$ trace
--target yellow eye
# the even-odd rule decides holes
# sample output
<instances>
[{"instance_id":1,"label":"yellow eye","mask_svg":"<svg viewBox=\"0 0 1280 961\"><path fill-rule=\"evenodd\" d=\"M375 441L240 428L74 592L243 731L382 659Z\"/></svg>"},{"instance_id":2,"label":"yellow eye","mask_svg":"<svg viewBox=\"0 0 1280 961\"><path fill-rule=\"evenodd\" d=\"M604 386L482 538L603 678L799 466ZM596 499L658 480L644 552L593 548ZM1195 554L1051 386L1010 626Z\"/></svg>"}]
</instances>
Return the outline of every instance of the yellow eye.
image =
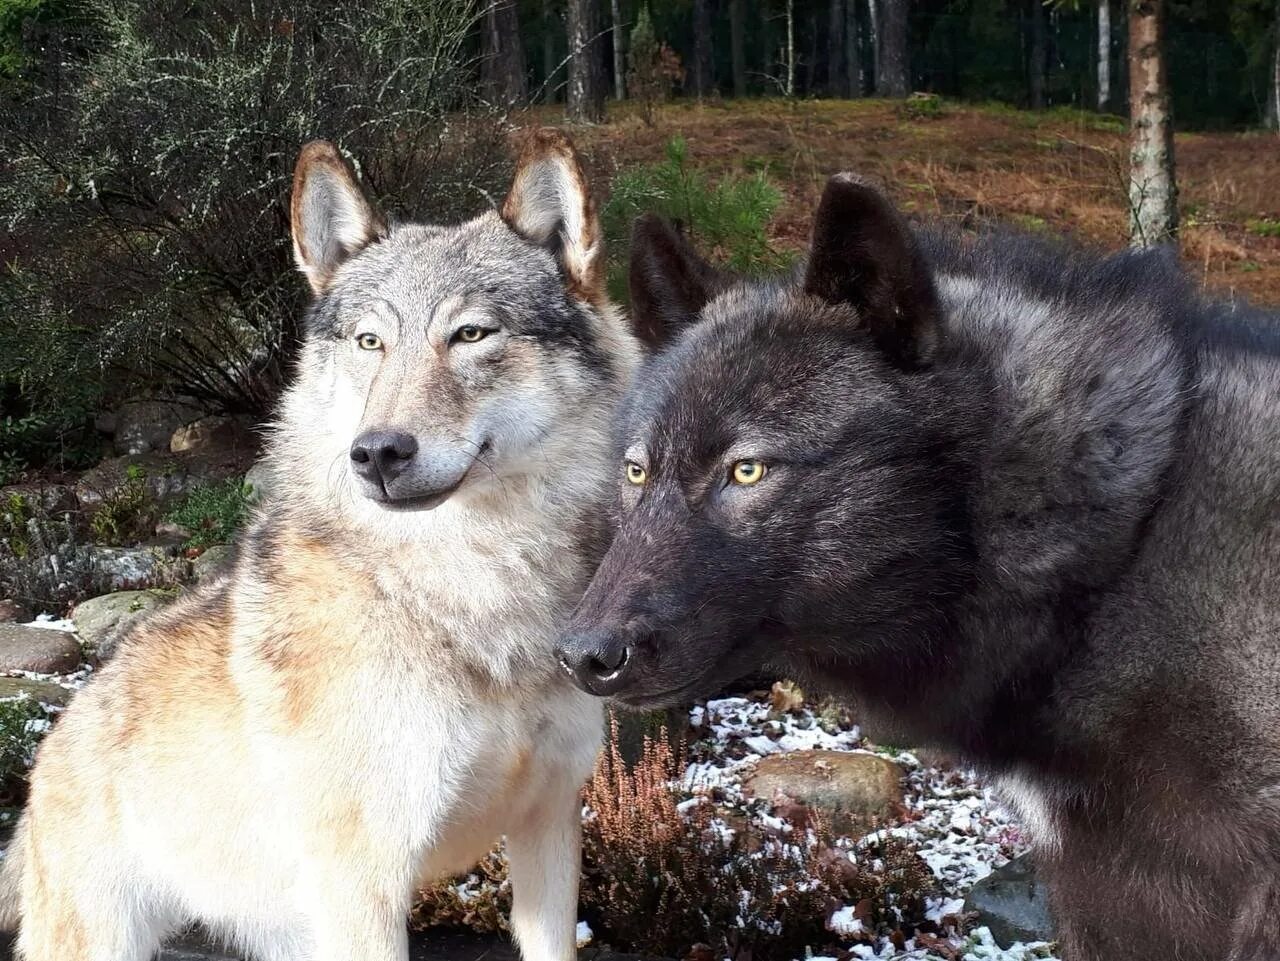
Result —
<instances>
[{"instance_id":1,"label":"yellow eye","mask_svg":"<svg viewBox=\"0 0 1280 961\"><path fill-rule=\"evenodd\" d=\"M480 341L487 335L487 331L480 327L473 325L465 325L458 329L456 335L459 340L468 343L474 343Z\"/></svg>"},{"instance_id":2,"label":"yellow eye","mask_svg":"<svg viewBox=\"0 0 1280 961\"><path fill-rule=\"evenodd\" d=\"M647 473L645 469L638 464L631 462L627 462L626 467L626 477L629 483L638 486L645 484L647 477Z\"/></svg>"},{"instance_id":3,"label":"yellow eye","mask_svg":"<svg viewBox=\"0 0 1280 961\"><path fill-rule=\"evenodd\" d=\"M754 460L743 460L734 464L732 470L732 478L735 483L744 486L749 486L757 483L767 474L767 468L764 463Z\"/></svg>"},{"instance_id":4,"label":"yellow eye","mask_svg":"<svg viewBox=\"0 0 1280 961\"><path fill-rule=\"evenodd\" d=\"M382 348L383 344L381 340L377 335L370 333L365 333L357 336L357 342L359 347L364 350L378 350Z\"/></svg>"}]
</instances>

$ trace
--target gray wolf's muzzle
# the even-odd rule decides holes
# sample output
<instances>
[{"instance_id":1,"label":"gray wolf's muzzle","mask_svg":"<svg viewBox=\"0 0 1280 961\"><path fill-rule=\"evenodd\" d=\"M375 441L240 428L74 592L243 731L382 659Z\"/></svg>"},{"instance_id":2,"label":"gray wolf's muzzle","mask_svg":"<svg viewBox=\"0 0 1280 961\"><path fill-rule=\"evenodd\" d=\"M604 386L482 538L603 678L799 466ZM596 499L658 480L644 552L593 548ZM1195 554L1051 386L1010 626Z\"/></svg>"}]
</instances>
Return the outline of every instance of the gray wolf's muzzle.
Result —
<instances>
[{"instance_id":1,"label":"gray wolf's muzzle","mask_svg":"<svg viewBox=\"0 0 1280 961\"><path fill-rule=\"evenodd\" d=\"M443 502L462 485L488 445L461 447L448 443L421 444L413 434L394 430L372 430L359 435L350 448L351 467L363 495L389 508L406 509L429 509Z\"/></svg>"}]
</instances>

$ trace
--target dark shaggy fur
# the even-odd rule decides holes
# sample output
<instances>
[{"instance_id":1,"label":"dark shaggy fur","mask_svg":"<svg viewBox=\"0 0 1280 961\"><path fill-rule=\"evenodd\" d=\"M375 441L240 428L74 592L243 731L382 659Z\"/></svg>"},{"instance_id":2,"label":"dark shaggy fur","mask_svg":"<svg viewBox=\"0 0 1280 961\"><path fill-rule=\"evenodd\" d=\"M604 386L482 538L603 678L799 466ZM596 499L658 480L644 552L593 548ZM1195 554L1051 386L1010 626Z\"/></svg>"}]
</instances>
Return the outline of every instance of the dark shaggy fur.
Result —
<instances>
[{"instance_id":1,"label":"dark shaggy fur","mask_svg":"<svg viewBox=\"0 0 1280 961\"><path fill-rule=\"evenodd\" d=\"M662 305L639 324L674 337L640 376L619 429L619 457L635 466L622 479L619 531L561 646L582 686L638 706L680 703L764 665L841 692L897 737L959 750L1002 782L1036 834L1067 954L1072 961L1260 961L1280 957L1280 331L1271 316L1200 300L1169 253L1126 253L1102 259L1020 237L913 233L878 192L847 176L833 179L815 219L815 248L800 282L749 283L710 274L680 239L649 222L639 231L634 276L640 305ZM768 472L753 485L734 481L735 462L762 461Z\"/></svg>"}]
</instances>

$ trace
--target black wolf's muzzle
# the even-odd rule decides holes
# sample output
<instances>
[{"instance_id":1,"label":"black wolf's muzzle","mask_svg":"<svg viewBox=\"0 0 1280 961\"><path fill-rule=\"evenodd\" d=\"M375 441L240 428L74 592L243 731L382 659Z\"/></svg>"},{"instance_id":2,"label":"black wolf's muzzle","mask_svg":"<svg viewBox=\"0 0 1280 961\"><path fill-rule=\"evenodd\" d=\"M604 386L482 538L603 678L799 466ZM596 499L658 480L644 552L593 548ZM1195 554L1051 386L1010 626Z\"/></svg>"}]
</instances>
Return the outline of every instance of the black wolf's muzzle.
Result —
<instances>
[{"instance_id":1,"label":"black wolf's muzzle","mask_svg":"<svg viewBox=\"0 0 1280 961\"><path fill-rule=\"evenodd\" d=\"M588 693L607 698L625 687L634 662L633 647L628 638L620 632L603 630L564 634L558 643L556 653L559 661L578 687Z\"/></svg>"}]
</instances>

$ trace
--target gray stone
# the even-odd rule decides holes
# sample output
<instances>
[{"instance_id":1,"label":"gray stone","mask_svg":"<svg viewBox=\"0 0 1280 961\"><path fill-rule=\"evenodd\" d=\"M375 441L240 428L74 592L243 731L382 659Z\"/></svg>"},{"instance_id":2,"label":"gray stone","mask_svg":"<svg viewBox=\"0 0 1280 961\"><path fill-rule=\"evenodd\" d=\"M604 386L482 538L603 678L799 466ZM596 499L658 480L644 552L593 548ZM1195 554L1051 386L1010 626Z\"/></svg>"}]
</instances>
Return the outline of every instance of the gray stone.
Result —
<instances>
[{"instance_id":1,"label":"gray stone","mask_svg":"<svg viewBox=\"0 0 1280 961\"><path fill-rule=\"evenodd\" d=\"M137 621L152 611L162 608L172 600L172 595L159 591L123 591L86 600L74 608L72 617L80 637L103 660L109 659L114 653L122 636Z\"/></svg>"},{"instance_id":2,"label":"gray stone","mask_svg":"<svg viewBox=\"0 0 1280 961\"><path fill-rule=\"evenodd\" d=\"M971 889L965 900L965 912L978 912L977 926L988 926L999 946L1007 948L1015 942L1051 941L1055 939L1054 926L1050 915L1046 887L1038 881L1031 855L1023 855L994 871Z\"/></svg>"},{"instance_id":3,"label":"gray stone","mask_svg":"<svg viewBox=\"0 0 1280 961\"><path fill-rule=\"evenodd\" d=\"M31 509L40 513L60 515L65 513L78 511L79 503L74 488L68 485L32 482L5 486L0 489L0 504L4 504L12 497L17 496L27 503Z\"/></svg>"},{"instance_id":4,"label":"gray stone","mask_svg":"<svg viewBox=\"0 0 1280 961\"><path fill-rule=\"evenodd\" d=\"M144 545L136 547L107 547L94 545L87 549L92 567L109 585L114 590L126 590L144 588L175 583L184 580L189 568L186 561L176 555L171 546Z\"/></svg>"},{"instance_id":5,"label":"gray stone","mask_svg":"<svg viewBox=\"0 0 1280 961\"><path fill-rule=\"evenodd\" d=\"M20 623L30 621L33 616L31 609L15 600L7 598L0 600L0 623Z\"/></svg>"},{"instance_id":6,"label":"gray stone","mask_svg":"<svg viewBox=\"0 0 1280 961\"><path fill-rule=\"evenodd\" d=\"M767 756L761 760L743 783L744 789L757 797L768 800L781 796L820 811L833 831L840 833L865 826L865 819L888 817L903 800L902 770L897 764L873 754L818 750L805 750Z\"/></svg>"},{"instance_id":7,"label":"gray stone","mask_svg":"<svg viewBox=\"0 0 1280 961\"><path fill-rule=\"evenodd\" d=\"M219 575L228 571L230 562L233 556L233 549L228 545L214 545L207 548L197 557L192 562L191 567L192 579L197 583Z\"/></svg>"},{"instance_id":8,"label":"gray stone","mask_svg":"<svg viewBox=\"0 0 1280 961\"><path fill-rule=\"evenodd\" d=\"M133 455L160 450L167 450L173 433L179 428L198 419L202 412L192 404L179 401L149 400L138 400L125 403L115 414L115 427L113 441L116 452L121 455Z\"/></svg>"},{"instance_id":9,"label":"gray stone","mask_svg":"<svg viewBox=\"0 0 1280 961\"><path fill-rule=\"evenodd\" d=\"M14 624L0 624L0 673L23 671L45 674L61 674L73 672L81 665L82 652L75 635L65 631Z\"/></svg>"},{"instance_id":10,"label":"gray stone","mask_svg":"<svg viewBox=\"0 0 1280 961\"><path fill-rule=\"evenodd\" d=\"M64 707L69 703L73 692L55 683L18 677L0 677L0 701L26 695L41 703Z\"/></svg>"}]
</instances>

